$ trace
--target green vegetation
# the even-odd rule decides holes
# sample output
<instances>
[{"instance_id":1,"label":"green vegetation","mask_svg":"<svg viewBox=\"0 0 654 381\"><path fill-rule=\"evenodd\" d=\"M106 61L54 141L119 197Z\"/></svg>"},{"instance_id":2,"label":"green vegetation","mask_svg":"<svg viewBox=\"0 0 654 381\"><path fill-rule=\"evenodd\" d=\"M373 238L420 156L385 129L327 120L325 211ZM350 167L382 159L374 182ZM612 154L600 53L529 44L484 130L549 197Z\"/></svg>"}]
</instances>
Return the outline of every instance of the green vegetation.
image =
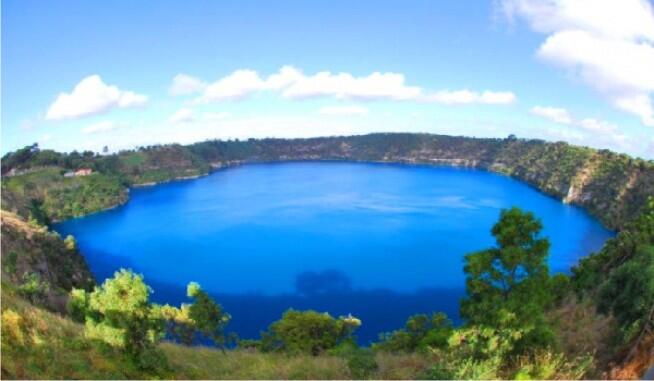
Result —
<instances>
[{"instance_id":1,"label":"green vegetation","mask_svg":"<svg viewBox=\"0 0 654 381\"><path fill-rule=\"evenodd\" d=\"M335 319L327 313L319 313L315 311L300 311L290 310L283 314L282 319L271 324L268 332L264 333L261 345L262 351L276 351L297 354L308 354L316 356L347 342L353 343L352 335L354 330L360 326L361 321L351 316Z\"/></svg>"},{"instance_id":2,"label":"green vegetation","mask_svg":"<svg viewBox=\"0 0 654 381\"><path fill-rule=\"evenodd\" d=\"M10 212L0 211L1 223L2 280L11 282L23 296L34 303L54 311L65 312L65 300L68 293L73 287L85 289L90 289L94 283L90 272L84 260L70 240L66 242L57 234L49 231L43 226L31 224Z\"/></svg>"},{"instance_id":3,"label":"green vegetation","mask_svg":"<svg viewBox=\"0 0 654 381\"><path fill-rule=\"evenodd\" d=\"M415 352L424 353L428 353L430 349L443 348L447 346L449 337L451 336L453 328L452 323L444 313L435 313L430 316L424 314L420 314L409 317L404 329L397 330L390 333L382 334L379 343L373 345L373 349L380 351L395 353L410 353Z\"/></svg>"},{"instance_id":4,"label":"green vegetation","mask_svg":"<svg viewBox=\"0 0 654 381\"><path fill-rule=\"evenodd\" d=\"M469 326L479 325L520 332L519 336L512 345L519 351L529 348L545 346L551 342L551 333L545 319L545 308L550 302L549 275L546 261L550 245L548 240L538 237L543 225L529 212L523 212L516 207L501 212L500 219L492 228L498 247L467 255L465 259L466 286L467 296L461 303L461 314Z\"/></svg>"},{"instance_id":5,"label":"green vegetation","mask_svg":"<svg viewBox=\"0 0 654 381\"><path fill-rule=\"evenodd\" d=\"M200 287L197 283L192 282L188 285L188 289L187 293L188 297L193 298L194 302L188 309L188 318L194 322L194 326L203 336L212 340L215 345L221 348L225 346L227 339L225 332L225 328L231 318L228 314L224 313L221 306L218 304L204 291Z\"/></svg>"},{"instance_id":6,"label":"green vegetation","mask_svg":"<svg viewBox=\"0 0 654 381\"><path fill-rule=\"evenodd\" d=\"M32 218L42 225L50 222L80 216L119 205L127 201L127 190L117 177L96 173L86 176L64 177L65 170L60 167L47 167L37 171L9 177L4 177L2 184L2 207L27 218Z\"/></svg>"},{"instance_id":7,"label":"green vegetation","mask_svg":"<svg viewBox=\"0 0 654 381\"><path fill-rule=\"evenodd\" d=\"M134 362L134 366L141 369L154 369L165 365L165 361L156 349L156 345L164 335L164 325L157 311L157 307L149 304L150 289L143 281L142 277L125 270L115 273L115 278L106 280L102 286L98 287L89 293L79 289L72 289L70 303L71 316L84 317L86 338L96 339L121 350Z\"/></svg>"},{"instance_id":8,"label":"green vegetation","mask_svg":"<svg viewBox=\"0 0 654 381\"><path fill-rule=\"evenodd\" d=\"M370 349L358 347L353 336L361 321L351 316L335 319L325 312L289 310L256 341L241 341L237 349L226 349L229 315L195 283L189 283L188 294L193 303L177 307L156 305L149 302L150 289L139 275L123 270L92 291L67 286L72 289L68 305L69 320L42 310L24 300L39 292L39 283L32 278L22 282L3 283L2 342L4 375L13 377L162 378L370 378L483 379L506 378L533 379L597 377L604 363L598 363L596 348L589 347L567 350L576 344L581 322L569 329L551 316L564 305L563 301L578 294L589 301L579 269L571 281L559 282L561 276L550 277L547 269L548 241L540 236L541 224L532 214L513 208L502 212L493 230L498 246L466 256L468 297L462 302L463 327L454 327L445 314L416 315L409 318L404 328L385 335ZM618 235L615 240L632 240L635 255L618 266L605 281L596 286L599 310L613 316L624 344L651 340L651 320L644 319L654 295L650 282L651 266L643 266L643 260L651 259L651 245L640 240L651 239L654 205L653 201L643 216L631 224L632 234ZM211 339L224 350L191 347L161 342L165 335L178 338L180 343L191 345L200 336ZM3 256L3 270L19 266L18 255ZM49 237L58 239L63 250L75 250L74 240ZM18 227L48 235L46 228L34 228L23 222ZM587 263L599 264L598 254ZM18 217L6 215L8 222ZM610 299L614 305L601 304ZM84 322L83 328L72 321ZM2 226L19 224L14 221Z\"/></svg>"},{"instance_id":9,"label":"green vegetation","mask_svg":"<svg viewBox=\"0 0 654 381\"><path fill-rule=\"evenodd\" d=\"M117 162L114 171L120 173L130 185L135 185L157 183L179 178L195 177L209 173L210 166L203 159L199 157L186 147L179 145L170 145L168 146L156 146L139 149L135 151L122 152L117 155Z\"/></svg>"},{"instance_id":10,"label":"green vegetation","mask_svg":"<svg viewBox=\"0 0 654 381\"><path fill-rule=\"evenodd\" d=\"M579 298L586 299L597 306L600 313L611 316L615 319L618 330L614 334L613 350L611 354L627 352L626 357L631 360L637 357L640 348L654 345L654 282L654 199L650 199L641 215L626 225L624 229L614 238L608 241L601 251L581 260L578 266L574 267L571 283ZM652 361L646 358L642 361Z\"/></svg>"},{"instance_id":11,"label":"green vegetation","mask_svg":"<svg viewBox=\"0 0 654 381\"><path fill-rule=\"evenodd\" d=\"M602 150L518 139L478 139L419 134L374 134L363 136L286 140L210 141L189 145L151 146L104 157L90 152L63 154L30 146L2 157L2 377L7 378L419 378L529 378L638 377L650 363L654 339L654 163ZM352 316L335 318L324 312L289 310L257 340L237 340L228 333L230 315L195 283L188 284L189 303L176 307L149 303L150 290L141 277L125 270L96 288L73 236L63 238L48 230L48 223L112 207L127 201L127 187L207 174L210 168L249 162L282 160L354 160L457 165L486 169L513 176L567 202L580 205L619 232L601 251L581 260L571 276L549 274L547 263L549 244L536 217L517 209L504 210L492 231L498 245L466 256L465 264L467 295L460 306L464 324L456 328L443 313L410 316L404 328L383 335L371 348L358 348L353 334L362 322ZM220 349L188 347L201 339L210 339ZM91 175L73 176L68 172L84 168L92 169ZM180 344L162 341L165 336Z\"/></svg>"}]
</instances>

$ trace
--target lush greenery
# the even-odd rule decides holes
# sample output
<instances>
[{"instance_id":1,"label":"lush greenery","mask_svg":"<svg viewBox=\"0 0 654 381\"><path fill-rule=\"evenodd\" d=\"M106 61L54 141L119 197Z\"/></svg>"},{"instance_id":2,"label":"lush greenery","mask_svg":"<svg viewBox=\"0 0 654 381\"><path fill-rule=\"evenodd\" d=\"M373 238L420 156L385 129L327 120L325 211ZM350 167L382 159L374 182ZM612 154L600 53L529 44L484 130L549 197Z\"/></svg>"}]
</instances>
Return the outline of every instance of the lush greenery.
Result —
<instances>
[{"instance_id":1,"label":"lush greenery","mask_svg":"<svg viewBox=\"0 0 654 381\"><path fill-rule=\"evenodd\" d=\"M654 345L654 198L654 163L602 150L518 139L477 139L418 134L375 134L363 136L284 140L210 141L189 145L152 146L105 156L89 152L65 154L30 146L2 157L2 376L8 378L498 378L528 378L637 377L651 362L651 349ZM327 160L381 161L457 165L488 169L519 178L561 199L582 206L619 232L601 251L582 260L570 276L550 274L547 265L549 244L536 217L517 209L504 210L492 230L497 246L466 255L467 296L460 305L464 324L456 328L443 313L410 316L404 328L385 334L370 348L358 348L354 336L361 321L351 316L335 318L322 311L288 311L262 334L260 340L238 340L228 332L230 315L195 283L188 284L189 303L177 307L150 303L150 290L141 276L125 270L96 288L73 237L62 238L47 229L50 222L101 210L127 202L127 187L207 174L210 168L256 161ZM91 175L71 176L68 172L84 168L92 169ZM222 350L187 346L209 341ZM68 319L48 311L69 314Z\"/></svg>"},{"instance_id":2,"label":"lush greenery","mask_svg":"<svg viewBox=\"0 0 654 381\"><path fill-rule=\"evenodd\" d=\"M466 286L467 296L461 303L461 315L471 327L477 325L513 330L522 334L515 344L516 348L522 350L529 348L545 346L551 342L550 333L545 317L545 308L551 302L550 279L546 261L550 245L547 239L539 237L542 227L541 223L529 212L523 212L517 208L502 211L499 222L493 226L492 231L498 247L467 255L465 259Z\"/></svg>"},{"instance_id":3,"label":"lush greenery","mask_svg":"<svg viewBox=\"0 0 654 381\"><path fill-rule=\"evenodd\" d=\"M350 316L336 319L326 313L319 313L315 311L301 311L289 310L283 316L281 320L273 323L263 337L261 347L265 351L281 351L295 354L300 353L318 355L336 347L346 342L353 344L352 335L353 331L362 324L360 320Z\"/></svg>"},{"instance_id":4,"label":"lush greenery","mask_svg":"<svg viewBox=\"0 0 654 381\"><path fill-rule=\"evenodd\" d=\"M373 345L374 349L379 351L395 353L411 353L416 352L423 353L427 353L432 349L446 347L453 330L452 322L445 313L440 312L430 315L420 314L409 317L404 328L388 333L381 334L380 342Z\"/></svg>"},{"instance_id":5,"label":"lush greenery","mask_svg":"<svg viewBox=\"0 0 654 381\"><path fill-rule=\"evenodd\" d=\"M632 221L614 238L608 241L601 251L581 260L578 266L573 269L572 285L580 298L590 299L597 306L600 313L614 317L618 327L615 337L615 352L624 354L625 349L630 348L626 355L628 359L636 358L643 350L654 345L654 199L650 199L641 215Z\"/></svg>"},{"instance_id":6,"label":"lush greenery","mask_svg":"<svg viewBox=\"0 0 654 381\"><path fill-rule=\"evenodd\" d=\"M93 212L113 207L127 201L127 190L117 177L96 173L86 176L64 177L65 170L60 167L47 167L42 169L17 176L4 177L2 183L2 208L17 213L25 217L37 220L40 224L46 224L53 221L80 216Z\"/></svg>"}]
</instances>

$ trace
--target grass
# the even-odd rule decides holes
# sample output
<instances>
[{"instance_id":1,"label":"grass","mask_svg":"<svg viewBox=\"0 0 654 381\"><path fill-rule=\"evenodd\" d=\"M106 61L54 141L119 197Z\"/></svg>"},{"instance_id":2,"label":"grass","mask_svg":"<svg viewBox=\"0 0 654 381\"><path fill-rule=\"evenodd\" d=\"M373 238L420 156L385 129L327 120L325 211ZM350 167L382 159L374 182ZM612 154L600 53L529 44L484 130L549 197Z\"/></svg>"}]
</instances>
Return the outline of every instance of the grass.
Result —
<instances>
[{"instance_id":1,"label":"grass","mask_svg":"<svg viewBox=\"0 0 654 381\"><path fill-rule=\"evenodd\" d=\"M314 357L310 356L289 356L277 353L266 353L250 352L243 350L228 351L224 353L211 348L189 348L164 342L161 346L170 362L170 366L174 369L177 377L199 379L339 379L350 378L349 370L345 360L337 357L327 356Z\"/></svg>"},{"instance_id":2,"label":"grass","mask_svg":"<svg viewBox=\"0 0 654 381\"><path fill-rule=\"evenodd\" d=\"M101 342L93 341L84 337L84 327L62 316L36 307L20 297L13 286L3 282L2 289L2 379L9 379L184 379L346 379L353 378L346 359L328 355L317 356L297 355L291 356L279 353L263 353L245 350L231 350L224 353L215 349L203 347L188 347L166 342L159 345L169 364L161 364L160 368L146 373L134 366L130 360L119 351ZM405 355L377 354L375 359L379 367L370 377L376 379L414 379L429 366L429 358L415 354Z\"/></svg>"}]
</instances>

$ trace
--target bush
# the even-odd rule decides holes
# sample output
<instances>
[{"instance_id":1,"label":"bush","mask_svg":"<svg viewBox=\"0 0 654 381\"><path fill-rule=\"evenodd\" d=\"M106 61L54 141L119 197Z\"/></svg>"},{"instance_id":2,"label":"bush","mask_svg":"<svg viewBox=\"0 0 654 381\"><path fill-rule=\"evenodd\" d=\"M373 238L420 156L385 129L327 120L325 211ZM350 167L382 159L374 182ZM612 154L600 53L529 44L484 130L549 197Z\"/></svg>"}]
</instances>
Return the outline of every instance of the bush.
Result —
<instances>
[{"instance_id":1,"label":"bush","mask_svg":"<svg viewBox=\"0 0 654 381\"><path fill-rule=\"evenodd\" d=\"M346 357L351 376L355 379L366 379L371 377L378 368L378 366L374 354L371 350L358 348Z\"/></svg>"},{"instance_id":2,"label":"bush","mask_svg":"<svg viewBox=\"0 0 654 381\"><path fill-rule=\"evenodd\" d=\"M23 295L27 299L34 303L42 302L46 295L49 289L48 283L42 281L39 274L30 272L23 274L22 282L18 288L19 293Z\"/></svg>"},{"instance_id":3,"label":"bush","mask_svg":"<svg viewBox=\"0 0 654 381\"><path fill-rule=\"evenodd\" d=\"M446 346L453 329L451 319L450 321L444 313L435 313L430 316L424 314L420 314L412 316L408 319L404 329L381 335L381 341L372 346L376 350L396 353L399 352L408 353L416 351L425 352L432 348L441 348Z\"/></svg>"},{"instance_id":4,"label":"bush","mask_svg":"<svg viewBox=\"0 0 654 381\"><path fill-rule=\"evenodd\" d=\"M162 357L157 351L155 344L162 338L165 326L156 311L149 303L150 288L144 283L142 277L127 270L122 269L114 274L114 278L106 280L100 287L96 287L94 291L88 294L82 290L72 290L69 308L74 315L79 321L83 312L85 320L85 333L88 338L100 340L114 347L120 348L132 359L137 366L143 369L150 369L153 365L161 366Z\"/></svg>"},{"instance_id":5,"label":"bush","mask_svg":"<svg viewBox=\"0 0 654 381\"><path fill-rule=\"evenodd\" d=\"M327 313L319 313L315 311L297 311L291 309L284 313L282 319L271 324L268 331L262 335L262 351L281 351L297 354L301 353L310 354L315 356L335 347L346 340L352 339L352 333L361 324L360 320L350 316L335 319Z\"/></svg>"}]
</instances>

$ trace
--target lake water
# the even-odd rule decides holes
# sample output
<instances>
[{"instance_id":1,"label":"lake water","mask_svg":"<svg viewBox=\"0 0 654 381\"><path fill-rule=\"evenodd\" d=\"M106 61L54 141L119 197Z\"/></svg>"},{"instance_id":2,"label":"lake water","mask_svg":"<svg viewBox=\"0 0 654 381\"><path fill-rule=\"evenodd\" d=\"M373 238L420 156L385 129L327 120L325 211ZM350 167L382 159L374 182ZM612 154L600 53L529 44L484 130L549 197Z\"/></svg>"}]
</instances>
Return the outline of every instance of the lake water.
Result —
<instances>
[{"instance_id":1,"label":"lake water","mask_svg":"<svg viewBox=\"0 0 654 381\"><path fill-rule=\"evenodd\" d=\"M327 162L299 162L295 163L253 164L221 170L200 179L176 182L132 190L130 201L123 207L58 224L55 229L63 235L73 234L99 283L123 266L141 273L154 290L153 299L158 302L179 303L184 301L187 282L196 281L214 296L233 317L229 327L242 337L254 338L288 308L328 311L335 316L351 313L364 322L357 335L363 344L376 339L378 333L401 327L409 315L421 312L444 311L458 322L458 303L464 292L463 255L495 244L489 230L497 220L501 209L516 206L534 212L543 222L545 236L550 238L552 245L549 262L552 272L567 272L580 258L599 248L613 234L581 209L561 203L516 180L484 171L443 167Z\"/></svg>"}]
</instances>

